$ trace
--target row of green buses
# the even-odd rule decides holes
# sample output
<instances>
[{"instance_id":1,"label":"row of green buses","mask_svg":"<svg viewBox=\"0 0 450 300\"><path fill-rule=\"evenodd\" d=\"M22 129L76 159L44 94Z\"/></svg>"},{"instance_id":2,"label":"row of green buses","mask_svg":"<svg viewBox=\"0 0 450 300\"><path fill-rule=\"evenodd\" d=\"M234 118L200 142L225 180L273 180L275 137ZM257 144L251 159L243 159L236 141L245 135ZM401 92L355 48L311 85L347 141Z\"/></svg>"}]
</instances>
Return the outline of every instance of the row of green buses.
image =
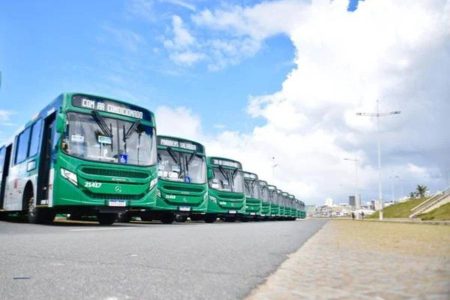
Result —
<instances>
[{"instance_id":1,"label":"row of green buses","mask_svg":"<svg viewBox=\"0 0 450 300\"><path fill-rule=\"evenodd\" d=\"M15 134L13 138L0 148L0 213L24 216L30 223L51 223L57 214L64 214L74 220L95 217L101 225L111 225L118 219L126 223L139 217L142 221L159 220L164 223L183 222L188 218L212 223L219 219L227 221L270 220L292 220L305 217L304 204L293 196L258 178L257 174L244 171L240 162L230 159L218 157L206 157L204 145L187 139L156 135L156 124L154 114L146 109L125 102L79 93L64 93L43 109Z\"/></svg>"}]
</instances>

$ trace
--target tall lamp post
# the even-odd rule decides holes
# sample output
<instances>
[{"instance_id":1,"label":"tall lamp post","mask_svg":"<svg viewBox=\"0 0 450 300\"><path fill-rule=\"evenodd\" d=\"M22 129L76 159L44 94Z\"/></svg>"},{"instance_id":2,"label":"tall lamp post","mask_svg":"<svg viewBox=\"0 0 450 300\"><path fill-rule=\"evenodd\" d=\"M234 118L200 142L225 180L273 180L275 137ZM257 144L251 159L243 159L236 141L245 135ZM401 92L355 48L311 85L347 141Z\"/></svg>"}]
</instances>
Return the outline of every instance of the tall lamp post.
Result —
<instances>
[{"instance_id":1,"label":"tall lamp post","mask_svg":"<svg viewBox=\"0 0 450 300\"><path fill-rule=\"evenodd\" d=\"M355 158L344 158L344 160L349 161L351 161L355 163L355 203L356 209L359 209L360 207L359 191L358 178L358 165L359 159Z\"/></svg>"},{"instance_id":2,"label":"tall lamp post","mask_svg":"<svg viewBox=\"0 0 450 300\"><path fill-rule=\"evenodd\" d=\"M376 117L377 140L377 145L378 167L378 200L380 204L380 208L379 217L380 220L383 220L383 208L384 206L382 193L381 172L381 145L379 127L379 121L380 117L383 117L391 115L396 115L401 113L401 111L395 111L379 113L379 101L377 98L377 111L374 113L362 112L358 112L355 114L359 116Z\"/></svg>"},{"instance_id":3,"label":"tall lamp post","mask_svg":"<svg viewBox=\"0 0 450 300\"><path fill-rule=\"evenodd\" d=\"M275 181L275 169L278 165L276 162L276 158L274 157L272 157L272 175Z\"/></svg>"}]
</instances>

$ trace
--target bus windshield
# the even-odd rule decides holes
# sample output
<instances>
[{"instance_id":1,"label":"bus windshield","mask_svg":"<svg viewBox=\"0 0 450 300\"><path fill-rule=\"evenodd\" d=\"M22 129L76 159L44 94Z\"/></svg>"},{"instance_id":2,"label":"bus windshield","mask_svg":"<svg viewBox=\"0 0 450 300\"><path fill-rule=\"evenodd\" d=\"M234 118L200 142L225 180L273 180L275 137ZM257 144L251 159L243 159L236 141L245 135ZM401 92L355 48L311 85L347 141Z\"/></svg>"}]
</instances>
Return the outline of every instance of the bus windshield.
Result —
<instances>
[{"instance_id":1,"label":"bus windshield","mask_svg":"<svg viewBox=\"0 0 450 300\"><path fill-rule=\"evenodd\" d=\"M244 192L246 197L249 197L258 199L260 196L259 190L256 179L245 179L244 181L245 187Z\"/></svg>"},{"instance_id":2,"label":"bus windshield","mask_svg":"<svg viewBox=\"0 0 450 300\"><path fill-rule=\"evenodd\" d=\"M243 174L241 170L237 169L224 168L221 166L217 167L214 167L213 171L214 173L214 178L210 182L210 187L214 189L225 191L240 193L244 192Z\"/></svg>"},{"instance_id":3,"label":"bus windshield","mask_svg":"<svg viewBox=\"0 0 450 300\"><path fill-rule=\"evenodd\" d=\"M67 154L84 159L114 163L138 165L143 165L147 166L156 164L156 137L154 128L141 124L139 120L135 122L130 122L119 119L101 117L98 113L87 114L71 112L67 114L68 126L62 141L62 148Z\"/></svg>"},{"instance_id":4,"label":"bus windshield","mask_svg":"<svg viewBox=\"0 0 450 300\"><path fill-rule=\"evenodd\" d=\"M276 190L272 188L268 188L269 195L269 199L271 203L276 204L277 202L277 197Z\"/></svg>"},{"instance_id":5,"label":"bus windshield","mask_svg":"<svg viewBox=\"0 0 450 300\"><path fill-rule=\"evenodd\" d=\"M265 183L260 181L258 185L259 186L258 190L259 189L260 198L265 201L269 201L269 191L266 184Z\"/></svg>"},{"instance_id":6,"label":"bus windshield","mask_svg":"<svg viewBox=\"0 0 450 300\"><path fill-rule=\"evenodd\" d=\"M205 158L192 152L192 153L179 152L169 148L166 150L158 150L158 176L163 179L188 183L196 183L201 184L206 183L206 163Z\"/></svg>"}]
</instances>

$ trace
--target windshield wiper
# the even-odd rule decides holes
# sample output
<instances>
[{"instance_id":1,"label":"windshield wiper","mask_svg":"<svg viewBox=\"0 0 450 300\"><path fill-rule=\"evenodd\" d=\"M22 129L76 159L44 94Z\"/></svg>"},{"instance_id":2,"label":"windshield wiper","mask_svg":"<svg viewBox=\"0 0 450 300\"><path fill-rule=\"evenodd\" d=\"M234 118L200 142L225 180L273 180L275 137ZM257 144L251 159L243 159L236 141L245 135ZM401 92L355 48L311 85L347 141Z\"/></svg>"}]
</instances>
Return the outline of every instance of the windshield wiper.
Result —
<instances>
[{"instance_id":1,"label":"windshield wiper","mask_svg":"<svg viewBox=\"0 0 450 300\"><path fill-rule=\"evenodd\" d=\"M102 116L96 111L92 111L92 113L91 113L94 119L99 126L102 131L106 136L111 137L112 137L112 133L106 123Z\"/></svg>"},{"instance_id":2,"label":"windshield wiper","mask_svg":"<svg viewBox=\"0 0 450 300\"><path fill-rule=\"evenodd\" d=\"M230 190L233 191L234 191L234 178L238 170L239 169L235 169L231 175L231 179L230 177L230 173L228 172L224 172L225 169L221 166L219 166L219 169L222 174L228 182L228 183L230 186Z\"/></svg>"},{"instance_id":3,"label":"windshield wiper","mask_svg":"<svg viewBox=\"0 0 450 300\"><path fill-rule=\"evenodd\" d=\"M167 147L167 150L169 154L171 157L179 167L180 168L180 172L178 176L178 178L181 178L182 174L184 174L183 165L182 167L181 160L181 156L179 161L176 157L174 153L174 152L171 147Z\"/></svg>"},{"instance_id":4,"label":"windshield wiper","mask_svg":"<svg viewBox=\"0 0 450 300\"><path fill-rule=\"evenodd\" d=\"M140 124L140 120L136 120L128 130L124 136L124 142L126 141L137 128Z\"/></svg>"},{"instance_id":5,"label":"windshield wiper","mask_svg":"<svg viewBox=\"0 0 450 300\"><path fill-rule=\"evenodd\" d=\"M189 172L189 165L192 160L197 153L195 150L186 161L186 172Z\"/></svg>"}]
</instances>

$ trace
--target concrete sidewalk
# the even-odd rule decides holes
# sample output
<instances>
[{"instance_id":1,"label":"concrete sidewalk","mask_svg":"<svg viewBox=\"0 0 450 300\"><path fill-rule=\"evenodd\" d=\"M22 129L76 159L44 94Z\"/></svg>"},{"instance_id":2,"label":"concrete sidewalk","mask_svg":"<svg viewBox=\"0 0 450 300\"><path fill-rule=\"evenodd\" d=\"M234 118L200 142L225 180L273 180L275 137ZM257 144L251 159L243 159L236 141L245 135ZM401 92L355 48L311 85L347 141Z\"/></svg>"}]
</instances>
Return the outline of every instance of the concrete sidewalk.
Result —
<instances>
[{"instance_id":1,"label":"concrete sidewalk","mask_svg":"<svg viewBox=\"0 0 450 300\"><path fill-rule=\"evenodd\" d=\"M450 299L450 226L424 226L417 224L406 224L386 222L374 222L343 220L333 220L326 225L301 248L290 256L266 282L258 287L249 295L248 299L438 299Z\"/></svg>"}]
</instances>

